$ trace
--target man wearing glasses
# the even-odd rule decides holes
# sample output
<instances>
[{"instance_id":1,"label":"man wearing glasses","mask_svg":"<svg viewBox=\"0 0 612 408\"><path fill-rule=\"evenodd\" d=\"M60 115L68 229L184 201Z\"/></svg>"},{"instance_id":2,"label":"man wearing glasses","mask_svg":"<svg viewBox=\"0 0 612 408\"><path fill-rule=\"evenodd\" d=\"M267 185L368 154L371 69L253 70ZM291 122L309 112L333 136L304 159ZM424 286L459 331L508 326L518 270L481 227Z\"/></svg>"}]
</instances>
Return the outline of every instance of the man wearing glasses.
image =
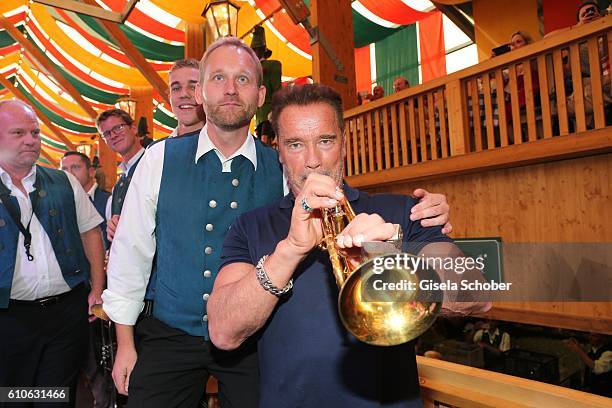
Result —
<instances>
[{"instance_id":1,"label":"man wearing glasses","mask_svg":"<svg viewBox=\"0 0 612 408\"><path fill-rule=\"evenodd\" d=\"M577 18L578 22L577 25L580 25L588 23L601 17L601 11L598 3L594 1L585 1L578 7L577 12Z\"/></svg>"},{"instance_id":2,"label":"man wearing glasses","mask_svg":"<svg viewBox=\"0 0 612 408\"><path fill-rule=\"evenodd\" d=\"M113 240L114 234L116 229L123 204L130 182L131 178L144 151L138 140L137 131L137 127L135 123L128 113L120 109L111 109L101 113L96 120L96 125L103 139L111 150L120 154L122 158L122 162L119 166L123 172L113 189L110 204L106 209L107 223L107 237L109 241Z\"/></svg>"}]
</instances>

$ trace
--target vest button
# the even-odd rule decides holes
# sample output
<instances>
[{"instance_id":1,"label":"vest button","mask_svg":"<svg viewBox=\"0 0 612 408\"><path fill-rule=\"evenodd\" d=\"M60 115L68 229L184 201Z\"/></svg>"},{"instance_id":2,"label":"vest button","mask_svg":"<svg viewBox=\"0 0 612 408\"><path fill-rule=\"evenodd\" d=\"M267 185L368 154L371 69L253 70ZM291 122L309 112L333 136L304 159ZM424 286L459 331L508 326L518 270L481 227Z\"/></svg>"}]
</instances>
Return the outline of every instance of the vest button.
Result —
<instances>
[{"instance_id":1,"label":"vest button","mask_svg":"<svg viewBox=\"0 0 612 408\"><path fill-rule=\"evenodd\" d=\"M204 278L210 278L212 275L210 270L205 270L203 273Z\"/></svg>"},{"instance_id":2,"label":"vest button","mask_svg":"<svg viewBox=\"0 0 612 408\"><path fill-rule=\"evenodd\" d=\"M202 321L204 322L207 322L208 321L208 317L209 316L205 315L202 317Z\"/></svg>"},{"instance_id":3,"label":"vest button","mask_svg":"<svg viewBox=\"0 0 612 408\"><path fill-rule=\"evenodd\" d=\"M46 197L47 193L45 192L47 191L41 190L38 192L38 196L41 198L42 198Z\"/></svg>"},{"instance_id":4,"label":"vest button","mask_svg":"<svg viewBox=\"0 0 612 408\"><path fill-rule=\"evenodd\" d=\"M57 231L58 237L63 237L64 235L64 230L61 228L60 227Z\"/></svg>"},{"instance_id":5,"label":"vest button","mask_svg":"<svg viewBox=\"0 0 612 408\"><path fill-rule=\"evenodd\" d=\"M213 251L212 247L207 246L204 251L206 255L210 255Z\"/></svg>"},{"instance_id":6,"label":"vest button","mask_svg":"<svg viewBox=\"0 0 612 408\"><path fill-rule=\"evenodd\" d=\"M212 208L216 208L217 204L218 203L214 200L210 200L209 203L209 207Z\"/></svg>"},{"instance_id":7,"label":"vest button","mask_svg":"<svg viewBox=\"0 0 612 408\"><path fill-rule=\"evenodd\" d=\"M238 179L234 178L236 179L231 180L233 181L231 182L234 187L238 187L240 183Z\"/></svg>"},{"instance_id":8,"label":"vest button","mask_svg":"<svg viewBox=\"0 0 612 408\"><path fill-rule=\"evenodd\" d=\"M5 220L1 218L0 219L0 227L4 227L6 224Z\"/></svg>"},{"instance_id":9,"label":"vest button","mask_svg":"<svg viewBox=\"0 0 612 408\"><path fill-rule=\"evenodd\" d=\"M49 211L49 215L52 217L57 216L58 213L56 209L50 209Z\"/></svg>"},{"instance_id":10,"label":"vest button","mask_svg":"<svg viewBox=\"0 0 612 408\"><path fill-rule=\"evenodd\" d=\"M238 207L238 203L234 201L233 200L230 204L230 207L233 209L237 209Z\"/></svg>"},{"instance_id":11,"label":"vest button","mask_svg":"<svg viewBox=\"0 0 612 408\"><path fill-rule=\"evenodd\" d=\"M74 252L73 250L69 248L69 249L66 250L66 254L67 256L71 256L75 253Z\"/></svg>"},{"instance_id":12,"label":"vest button","mask_svg":"<svg viewBox=\"0 0 612 408\"><path fill-rule=\"evenodd\" d=\"M210 224L206 224L205 229L210 232L211 231L213 231L214 227L213 225L209 223Z\"/></svg>"},{"instance_id":13,"label":"vest button","mask_svg":"<svg viewBox=\"0 0 612 408\"><path fill-rule=\"evenodd\" d=\"M207 301L208 300L210 295L208 293L204 293L202 297L204 301Z\"/></svg>"},{"instance_id":14,"label":"vest button","mask_svg":"<svg viewBox=\"0 0 612 408\"><path fill-rule=\"evenodd\" d=\"M123 198L122 197L118 197L117 202L120 202L118 203L122 202Z\"/></svg>"}]
</instances>

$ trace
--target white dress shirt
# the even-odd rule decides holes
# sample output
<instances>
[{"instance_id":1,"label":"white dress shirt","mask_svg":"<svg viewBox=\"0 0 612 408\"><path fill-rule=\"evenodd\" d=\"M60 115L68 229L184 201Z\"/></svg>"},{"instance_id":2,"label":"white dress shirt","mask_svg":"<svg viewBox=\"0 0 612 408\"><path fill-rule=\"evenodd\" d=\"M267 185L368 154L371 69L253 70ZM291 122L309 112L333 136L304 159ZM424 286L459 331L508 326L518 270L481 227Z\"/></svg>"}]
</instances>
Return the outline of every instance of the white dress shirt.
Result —
<instances>
[{"instance_id":1,"label":"white dress shirt","mask_svg":"<svg viewBox=\"0 0 612 408\"><path fill-rule=\"evenodd\" d=\"M141 147L141 149L126 163L122 161L119 165L119 167L122 171L124 174L128 174L130 170L136 163L144 153L145 149Z\"/></svg>"},{"instance_id":2,"label":"white dress shirt","mask_svg":"<svg viewBox=\"0 0 612 408\"><path fill-rule=\"evenodd\" d=\"M134 325L144 305L143 300L151 272L152 261L156 251L155 222L158 198L163 169L165 147L166 139L148 148L135 171L123 206L121 220L117 228L111 249L107 272L107 287L102 296L104 309L112 320L121 324ZM230 172L233 158L243 154L257 169L257 158L254 138L249 134L242 146L231 157L225 157L209 138L206 124L200 132L194 163L207 152L214 150L221 163L223 172ZM177 207L177 211L183 210Z\"/></svg>"},{"instance_id":3,"label":"white dress shirt","mask_svg":"<svg viewBox=\"0 0 612 408\"><path fill-rule=\"evenodd\" d=\"M141 148L127 163L123 162L120 163L119 166L123 173L127 175L131 169L145 152L145 148ZM112 192L107 202L105 209L105 217L108 221L112 216Z\"/></svg>"},{"instance_id":4,"label":"white dress shirt","mask_svg":"<svg viewBox=\"0 0 612 408\"><path fill-rule=\"evenodd\" d=\"M30 229L32 239L30 251L34 258L33 262L28 260L25 251L23 234L19 233L14 274L12 284L10 298L17 300L34 300L63 293L70 290L64 279L50 240L46 232L33 212L29 194L34 190L34 184L36 177L36 169L34 165L29 174L21 180L23 186L29 195L27 195L13 185L10 175L0 166L0 176L4 184L18 201L22 224L26 227L31 218ZM66 173L73 191L79 232L84 233L96 227L103 221L77 179L70 174Z\"/></svg>"},{"instance_id":5,"label":"white dress shirt","mask_svg":"<svg viewBox=\"0 0 612 408\"><path fill-rule=\"evenodd\" d=\"M92 202L95 198L95 194L96 190L99 186L97 182L94 182L93 186L87 191L87 195L91 198ZM106 216L106 212L110 202L111 202L111 197L113 196L109 196L105 205L105 210L104 218L108 218ZM102 231L103 234L106 234L106 231Z\"/></svg>"},{"instance_id":6,"label":"white dress shirt","mask_svg":"<svg viewBox=\"0 0 612 408\"><path fill-rule=\"evenodd\" d=\"M476 332L473 339L474 343L477 343L481 341L485 332L489 335L489 340L491 346L494 343L496 338L501 335L502 337L498 349L502 352L509 351L511 344L510 335L505 331L502 336L500 332L499 328L496 328L494 332L490 332L489 329L481 329Z\"/></svg>"},{"instance_id":7,"label":"white dress shirt","mask_svg":"<svg viewBox=\"0 0 612 408\"><path fill-rule=\"evenodd\" d=\"M593 373L598 375L612 370L612 351L604 351L598 360L594 360L594 365L592 369ZM598 348L592 347L591 349L593 353L597 352Z\"/></svg>"},{"instance_id":8,"label":"white dress shirt","mask_svg":"<svg viewBox=\"0 0 612 408\"><path fill-rule=\"evenodd\" d=\"M97 182L94 182L91 188L86 192L87 194L91 199L92 201L95 197L95 192L98 186Z\"/></svg>"}]
</instances>

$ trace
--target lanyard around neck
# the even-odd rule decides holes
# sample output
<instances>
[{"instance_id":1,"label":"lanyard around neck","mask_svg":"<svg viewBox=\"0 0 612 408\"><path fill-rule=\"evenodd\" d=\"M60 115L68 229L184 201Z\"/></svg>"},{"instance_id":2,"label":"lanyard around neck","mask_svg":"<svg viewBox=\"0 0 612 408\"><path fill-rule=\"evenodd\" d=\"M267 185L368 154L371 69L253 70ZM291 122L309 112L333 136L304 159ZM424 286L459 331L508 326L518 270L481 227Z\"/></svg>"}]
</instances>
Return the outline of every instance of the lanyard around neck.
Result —
<instances>
[{"instance_id":1,"label":"lanyard around neck","mask_svg":"<svg viewBox=\"0 0 612 408\"><path fill-rule=\"evenodd\" d=\"M24 237L24 245L28 261L33 261L35 257L31 254L30 247L31 249L32 236L30 230L31 221L34 217L39 196L45 193L39 189L35 181L35 186L36 190L34 194L31 194L32 214L26 227L21 221L20 211L10 199L10 191L0 180L0 200L6 208L11 218Z\"/></svg>"}]
</instances>

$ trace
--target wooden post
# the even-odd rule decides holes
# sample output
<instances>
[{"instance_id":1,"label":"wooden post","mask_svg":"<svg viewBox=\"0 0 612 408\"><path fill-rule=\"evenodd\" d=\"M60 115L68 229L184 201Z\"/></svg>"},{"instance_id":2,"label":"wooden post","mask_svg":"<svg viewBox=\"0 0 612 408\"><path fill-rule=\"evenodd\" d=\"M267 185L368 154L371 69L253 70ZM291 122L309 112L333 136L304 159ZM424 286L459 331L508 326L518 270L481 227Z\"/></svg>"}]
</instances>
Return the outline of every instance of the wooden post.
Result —
<instances>
[{"instance_id":1,"label":"wooden post","mask_svg":"<svg viewBox=\"0 0 612 408\"><path fill-rule=\"evenodd\" d=\"M100 165L105 176L105 184L104 188L108 191L110 191L114 185L116 181L117 177L117 167L118 157L116 153L110 149L104 140L103 141L100 136L98 139L98 149L99 159Z\"/></svg>"},{"instance_id":2,"label":"wooden post","mask_svg":"<svg viewBox=\"0 0 612 408\"><path fill-rule=\"evenodd\" d=\"M464 106L464 90L463 92L461 81L458 79L450 82L446 85L446 90L448 109L448 115L450 139L451 156L461 155L467 153L467 126L468 124L465 112L468 106Z\"/></svg>"},{"instance_id":3,"label":"wooden post","mask_svg":"<svg viewBox=\"0 0 612 408\"><path fill-rule=\"evenodd\" d=\"M214 38L215 33L213 33L213 28L206 22L204 25L205 36L204 43L204 49L206 50L214 40L215 36Z\"/></svg>"},{"instance_id":4,"label":"wooden post","mask_svg":"<svg viewBox=\"0 0 612 408\"><path fill-rule=\"evenodd\" d=\"M320 34L324 36L332 49L344 66L342 71L338 70L336 66L319 41L312 46L313 81L330 86L340 93L345 111L357 105L355 68L354 59L354 41L351 0L312 0L310 4L311 16L311 23L314 28L318 28Z\"/></svg>"},{"instance_id":5,"label":"wooden post","mask_svg":"<svg viewBox=\"0 0 612 408\"><path fill-rule=\"evenodd\" d=\"M130 95L136 102L136 111L133 118L137 125L141 117L145 117L148 125L149 137L152 137L153 131L153 87L132 87L130 90ZM170 106L166 106L169 110Z\"/></svg>"},{"instance_id":6,"label":"wooden post","mask_svg":"<svg viewBox=\"0 0 612 408\"><path fill-rule=\"evenodd\" d=\"M185 29L185 41L184 54L185 58L193 58L199 61L202 57L206 48L206 29L205 24L201 24L186 22Z\"/></svg>"}]
</instances>

